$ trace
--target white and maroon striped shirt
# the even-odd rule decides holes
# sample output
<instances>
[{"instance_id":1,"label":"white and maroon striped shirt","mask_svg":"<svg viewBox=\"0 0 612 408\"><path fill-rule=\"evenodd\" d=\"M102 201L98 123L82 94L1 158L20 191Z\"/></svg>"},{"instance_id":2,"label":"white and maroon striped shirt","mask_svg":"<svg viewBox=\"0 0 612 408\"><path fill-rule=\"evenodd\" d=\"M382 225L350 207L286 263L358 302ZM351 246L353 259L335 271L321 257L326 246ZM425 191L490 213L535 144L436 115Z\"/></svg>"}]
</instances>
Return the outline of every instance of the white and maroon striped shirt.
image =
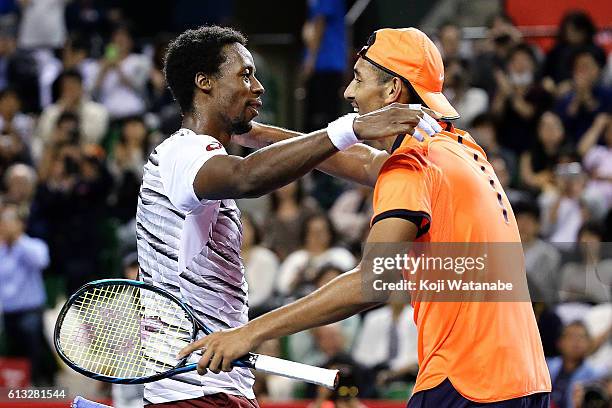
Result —
<instances>
[{"instance_id":1,"label":"white and maroon striped shirt","mask_svg":"<svg viewBox=\"0 0 612 408\"><path fill-rule=\"evenodd\" d=\"M170 291L192 308L201 322L215 331L243 325L248 319L247 285L240 253L242 230L239 210L233 200L198 200L193 188L193 182L201 166L214 155L227 155L222 145L211 136L199 135L188 129L182 128L155 148L145 166L136 215L138 252L141 280ZM158 403L195 398L220 392L254 398L252 387L255 378L248 369L235 368L229 373L214 374L209 371L204 377L194 371L147 384L144 397L145 403Z\"/></svg>"}]
</instances>

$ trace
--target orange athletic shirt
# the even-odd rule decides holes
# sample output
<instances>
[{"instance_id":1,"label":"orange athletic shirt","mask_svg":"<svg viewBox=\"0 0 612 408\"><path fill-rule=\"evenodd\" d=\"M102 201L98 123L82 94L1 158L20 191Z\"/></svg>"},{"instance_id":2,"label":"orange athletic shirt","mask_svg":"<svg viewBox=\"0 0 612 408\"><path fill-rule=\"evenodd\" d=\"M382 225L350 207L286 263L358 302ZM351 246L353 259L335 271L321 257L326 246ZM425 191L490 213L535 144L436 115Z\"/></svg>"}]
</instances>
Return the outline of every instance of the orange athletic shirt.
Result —
<instances>
[{"instance_id":1,"label":"orange athletic shirt","mask_svg":"<svg viewBox=\"0 0 612 408\"><path fill-rule=\"evenodd\" d=\"M407 137L385 163L380 171L374 193L374 216L371 223L389 217L398 217L411 220L419 227L417 242L432 242L520 243L518 228L509 202L483 151L466 132L451 127L448 131L443 131L420 142ZM418 345L419 371L413 393L433 388L448 378L458 392L468 399L478 402L495 402L551 390L551 383L533 310L530 302L413 302L415 323L418 329ZM525 273L524 258L507 260L517 265L517 273Z\"/></svg>"}]
</instances>

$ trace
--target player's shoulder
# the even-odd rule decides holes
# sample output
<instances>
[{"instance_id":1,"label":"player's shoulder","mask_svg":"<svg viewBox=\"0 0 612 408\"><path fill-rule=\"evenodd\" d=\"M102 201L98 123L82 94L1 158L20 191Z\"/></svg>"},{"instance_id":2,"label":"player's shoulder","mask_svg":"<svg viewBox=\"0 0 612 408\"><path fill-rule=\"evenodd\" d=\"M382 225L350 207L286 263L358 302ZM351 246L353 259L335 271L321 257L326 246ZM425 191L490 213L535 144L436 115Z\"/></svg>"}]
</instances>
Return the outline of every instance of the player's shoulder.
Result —
<instances>
[{"instance_id":1,"label":"player's shoulder","mask_svg":"<svg viewBox=\"0 0 612 408\"><path fill-rule=\"evenodd\" d=\"M187 153L196 153L200 152L205 154L209 153L213 154L226 153L224 146L215 138L209 135L201 134L197 134L189 129L181 128L158 145L157 149L160 153L167 152L177 153L178 150Z\"/></svg>"}]
</instances>

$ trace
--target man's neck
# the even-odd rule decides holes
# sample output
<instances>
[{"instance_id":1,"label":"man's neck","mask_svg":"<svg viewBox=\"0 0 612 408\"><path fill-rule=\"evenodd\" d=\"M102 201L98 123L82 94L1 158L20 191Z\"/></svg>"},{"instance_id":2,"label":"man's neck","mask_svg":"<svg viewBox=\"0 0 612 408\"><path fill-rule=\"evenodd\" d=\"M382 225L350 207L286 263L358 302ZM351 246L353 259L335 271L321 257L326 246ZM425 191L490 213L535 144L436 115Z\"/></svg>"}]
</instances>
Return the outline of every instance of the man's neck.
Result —
<instances>
[{"instance_id":1,"label":"man's neck","mask_svg":"<svg viewBox=\"0 0 612 408\"><path fill-rule=\"evenodd\" d=\"M209 116L204 116L196 112L194 113L185 114L181 126L184 128L192 130L195 134L202 134L212 136L225 146L227 146L231 139L231 133L226 129L217 120L216 124Z\"/></svg>"}]
</instances>

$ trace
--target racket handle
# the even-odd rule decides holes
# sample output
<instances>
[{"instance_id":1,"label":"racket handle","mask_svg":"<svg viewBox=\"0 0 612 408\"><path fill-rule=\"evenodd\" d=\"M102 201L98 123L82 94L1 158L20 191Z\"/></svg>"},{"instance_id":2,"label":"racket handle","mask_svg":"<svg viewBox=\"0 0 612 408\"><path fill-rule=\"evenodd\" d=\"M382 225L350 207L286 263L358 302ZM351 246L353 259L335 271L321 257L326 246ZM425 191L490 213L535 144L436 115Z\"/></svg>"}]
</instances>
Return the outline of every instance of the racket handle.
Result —
<instances>
[{"instance_id":1,"label":"racket handle","mask_svg":"<svg viewBox=\"0 0 612 408\"><path fill-rule=\"evenodd\" d=\"M77 396L74 400L71 405L72 408L112 408L110 406L91 401L79 396Z\"/></svg>"},{"instance_id":2,"label":"racket handle","mask_svg":"<svg viewBox=\"0 0 612 408\"><path fill-rule=\"evenodd\" d=\"M339 370L326 369L309 365L286 360L269 356L255 354L256 358L254 364L254 368L259 371L303 381L314 384L324 386L330 389L335 389L339 379Z\"/></svg>"}]
</instances>

